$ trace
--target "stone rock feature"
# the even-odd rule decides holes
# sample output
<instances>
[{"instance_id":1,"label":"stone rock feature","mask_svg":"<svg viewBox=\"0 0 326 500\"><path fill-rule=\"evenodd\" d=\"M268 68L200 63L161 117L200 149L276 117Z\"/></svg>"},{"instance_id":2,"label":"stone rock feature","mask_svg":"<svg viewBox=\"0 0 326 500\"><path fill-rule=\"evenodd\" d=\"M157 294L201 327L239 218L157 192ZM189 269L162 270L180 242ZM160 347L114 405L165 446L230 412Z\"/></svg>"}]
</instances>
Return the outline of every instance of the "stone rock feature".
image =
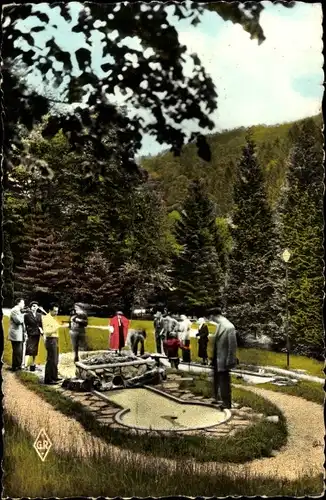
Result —
<instances>
[{"instance_id":1,"label":"stone rock feature","mask_svg":"<svg viewBox=\"0 0 326 500\"><path fill-rule=\"evenodd\" d=\"M113 389L124 388L142 387L144 385L159 384L165 376L165 369L158 366L157 362L148 354L138 357L130 353L123 353L119 354L115 352L110 351L108 352L91 355L76 364L76 377L86 380L92 380L95 390L104 391Z\"/></svg>"}]
</instances>

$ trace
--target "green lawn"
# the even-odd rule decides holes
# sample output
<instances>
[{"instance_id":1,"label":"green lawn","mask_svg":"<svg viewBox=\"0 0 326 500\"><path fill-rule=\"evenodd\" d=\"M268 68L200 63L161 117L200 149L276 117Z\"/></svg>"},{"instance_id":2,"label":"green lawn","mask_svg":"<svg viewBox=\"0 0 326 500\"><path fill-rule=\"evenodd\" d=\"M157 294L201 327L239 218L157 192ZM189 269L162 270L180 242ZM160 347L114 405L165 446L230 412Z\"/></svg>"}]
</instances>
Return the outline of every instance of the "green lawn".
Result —
<instances>
[{"instance_id":1,"label":"green lawn","mask_svg":"<svg viewBox=\"0 0 326 500\"><path fill-rule=\"evenodd\" d=\"M299 397L323 405L325 398L325 392L323 386L319 383L300 380L293 386L277 386L271 383L260 384L256 387L260 388L274 391L275 392L280 392ZM249 384L233 375L232 376L232 383L241 385L246 386L252 386L252 384Z\"/></svg>"},{"instance_id":2,"label":"green lawn","mask_svg":"<svg viewBox=\"0 0 326 500\"><path fill-rule=\"evenodd\" d=\"M222 467L218 473L203 475L196 473L191 466L184 463L175 471L157 466L153 469L147 468L131 457L127 460L117 464L110 455L99 458L82 459L50 450L44 463L40 460L32 446L35 438L22 429L11 415L4 414L4 425L6 430L3 466L3 496L14 498L71 497L153 497L182 495L189 496L204 496L208 497L242 495L293 496L320 495L323 490L323 479L322 474L315 476L306 476L294 481L268 479L258 476L250 476L236 477Z\"/></svg>"},{"instance_id":3,"label":"green lawn","mask_svg":"<svg viewBox=\"0 0 326 500\"><path fill-rule=\"evenodd\" d=\"M286 368L286 354L251 348L238 348L238 356L241 363L256 365L269 365L281 368ZM108 348L108 341L109 335L108 330L103 330L95 326L108 326L108 319L102 318L95 318L89 317L89 323L90 327L87 330L87 345L90 350L100 350ZM304 356L295 355L291 355L290 360L290 368L307 370L307 373L315 376L324 377L324 363ZM145 343L145 347L148 352L155 352L155 343L153 322L142 320L131 320L131 328L144 328L147 332L147 338ZM68 352L72 350L68 327L62 327L59 332L60 338L60 352ZM10 364L11 358L11 348L10 344L7 340L8 318L4 316L3 323L5 335L4 356L4 361ZM42 364L45 362L46 354L43 341L41 339L37 363ZM198 349L197 339L193 338L191 340L192 360L199 360L197 355ZM57 319L63 323L68 321L68 316L61 316ZM209 356L211 355L212 339L210 339L208 349ZM214 331L214 327L211 327L211 331Z\"/></svg>"}]
</instances>

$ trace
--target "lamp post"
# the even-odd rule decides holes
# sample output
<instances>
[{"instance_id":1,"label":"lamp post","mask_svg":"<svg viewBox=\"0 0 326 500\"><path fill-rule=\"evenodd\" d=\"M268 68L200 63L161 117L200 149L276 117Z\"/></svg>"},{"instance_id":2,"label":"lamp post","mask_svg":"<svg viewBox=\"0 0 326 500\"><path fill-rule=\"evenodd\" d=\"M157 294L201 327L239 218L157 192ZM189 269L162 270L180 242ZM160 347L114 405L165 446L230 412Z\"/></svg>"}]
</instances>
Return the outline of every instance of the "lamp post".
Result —
<instances>
[{"instance_id":1,"label":"lamp post","mask_svg":"<svg viewBox=\"0 0 326 500\"><path fill-rule=\"evenodd\" d=\"M289 321L288 300L288 263L291 257L291 252L287 249L286 248L282 254L282 258L285 263L286 283L286 340L287 362L287 369L289 369L290 344L289 339Z\"/></svg>"}]
</instances>

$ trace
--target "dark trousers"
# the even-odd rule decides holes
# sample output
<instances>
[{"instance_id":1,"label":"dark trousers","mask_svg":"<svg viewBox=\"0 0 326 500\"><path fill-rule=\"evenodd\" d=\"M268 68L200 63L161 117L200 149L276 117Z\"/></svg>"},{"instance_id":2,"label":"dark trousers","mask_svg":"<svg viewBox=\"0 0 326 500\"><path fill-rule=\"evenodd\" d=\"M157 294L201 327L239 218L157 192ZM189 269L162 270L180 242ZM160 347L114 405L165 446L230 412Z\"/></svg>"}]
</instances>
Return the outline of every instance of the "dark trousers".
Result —
<instances>
[{"instance_id":1,"label":"dark trousers","mask_svg":"<svg viewBox=\"0 0 326 500\"><path fill-rule=\"evenodd\" d=\"M47 358L45 367L45 371L44 382L47 383L55 381L58 379L58 366L59 356L58 337L48 337L45 341L45 345L47 352Z\"/></svg>"},{"instance_id":2,"label":"dark trousers","mask_svg":"<svg viewBox=\"0 0 326 500\"><path fill-rule=\"evenodd\" d=\"M162 352L162 343L161 336L159 335L155 335L156 347L156 349L157 353L161 354Z\"/></svg>"},{"instance_id":3,"label":"dark trousers","mask_svg":"<svg viewBox=\"0 0 326 500\"><path fill-rule=\"evenodd\" d=\"M231 408L231 377L229 371L225 371L219 372L214 367L214 396L217 401L220 395L223 405L227 408Z\"/></svg>"},{"instance_id":4,"label":"dark trousers","mask_svg":"<svg viewBox=\"0 0 326 500\"><path fill-rule=\"evenodd\" d=\"M85 348L85 333L75 332L70 332L71 339L74 355L74 362L79 361L79 349L81 348Z\"/></svg>"},{"instance_id":5,"label":"dark trousers","mask_svg":"<svg viewBox=\"0 0 326 500\"><path fill-rule=\"evenodd\" d=\"M23 342L21 341L11 341L12 345L12 369L15 370L19 369L22 367L23 355Z\"/></svg>"},{"instance_id":6,"label":"dark trousers","mask_svg":"<svg viewBox=\"0 0 326 500\"><path fill-rule=\"evenodd\" d=\"M183 347L182 352L182 359L184 363L190 363L191 361L190 341L191 340L185 340L184 343L185 350Z\"/></svg>"},{"instance_id":7,"label":"dark trousers","mask_svg":"<svg viewBox=\"0 0 326 500\"><path fill-rule=\"evenodd\" d=\"M179 359L177 356L176 358L172 357L174 358L169 358L169 363L170 361L171 368L178 369L179 363Z\"/></svg>"},{"instance_id":8,"label":"dark trousers","mask_svg":"<svg viewBox=\"0 0 326 500\"><path fill-rule=\"evenodd\" d=\"M144 338L142 337L138 337L133 341L132 348L133 353L137 356L138 348L139 342L140 344L140 355L143 355L145 351L144 344Z\"/></svg>"}]
</instances>

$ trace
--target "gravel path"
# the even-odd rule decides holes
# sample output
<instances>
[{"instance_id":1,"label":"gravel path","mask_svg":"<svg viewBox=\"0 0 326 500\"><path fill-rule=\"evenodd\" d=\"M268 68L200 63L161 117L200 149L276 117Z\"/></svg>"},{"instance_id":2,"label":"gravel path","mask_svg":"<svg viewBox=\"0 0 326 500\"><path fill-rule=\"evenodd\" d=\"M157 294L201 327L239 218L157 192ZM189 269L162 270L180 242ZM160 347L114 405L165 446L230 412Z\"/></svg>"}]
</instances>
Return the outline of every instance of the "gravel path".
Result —
<instances>
[{"instance_id":1,"label":"gravel path","mask_svg":"<svg viewBox=\"0 0 326 500\"><path fill-rule=\"evenodd\" d=\"M323 473L324 451L323 441L324 437L323 412L322 406L304 399L253 387L247 389L269 400L278 406L286 417L289 432L288 443L275 457L258 459L246 464L228 464L227 469L238 475L245 474L294 479L305 473L313 475ZM149 466L151 462L143 455L139 454L110 445L86 431L79 423L55 410L52 406L22 384L15 375L7 371L3 371L3 387L5 411L14 416L23 428L36 437L41 427L45 428L53 444L54 449L80 456L109 455L118 462L132 459L137 460L139 465ZM225 470L227 464L211 463L195 463L190 460L196 472L215 472ZM176 461L162 458L159 461L163 468L168 467L170 471L178 466ZM154 460L153 465L157 468L158 460Z\"/></svg>"}]
</instances>

